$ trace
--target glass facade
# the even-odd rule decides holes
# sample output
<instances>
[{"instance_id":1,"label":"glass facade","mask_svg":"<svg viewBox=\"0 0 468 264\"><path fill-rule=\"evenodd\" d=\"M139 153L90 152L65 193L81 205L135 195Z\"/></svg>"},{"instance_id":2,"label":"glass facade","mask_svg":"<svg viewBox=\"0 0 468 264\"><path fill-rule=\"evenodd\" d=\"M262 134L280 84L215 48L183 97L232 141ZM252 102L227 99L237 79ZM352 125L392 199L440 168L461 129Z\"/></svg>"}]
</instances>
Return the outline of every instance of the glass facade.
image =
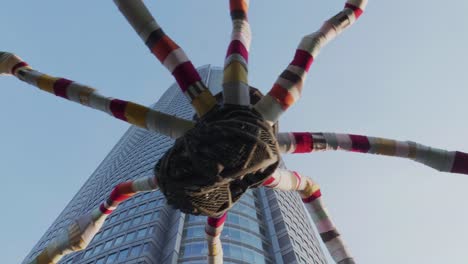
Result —
<instances>
[{"instance_id":1,"label":"glass facade","mask_svg":"<svg viewBox=\"0 0 468 264\"><path fill-rule=\"evenodd\" d=\"M87 249L64 257L60 263L100 264L117 263L206 263L206 251L204 227L207 218L183 214L167 206L163 196L159 191L140 194L122 203L113 214L109 216L100 232L96 235ZM225 263L326 263L302 203L297 194L291 192L285 193L261 188L248 191L229 213L222 235ZM157 161L174 142L170 138L131 126L62 212L24 260L24 264L37 254L57 235L59 231L80 215L98 206L106 197L115 185L121 182L153 174L153 168ZM188 119L194 117L194 112L175 83L163 95L153 108L160 111ZM221 92L222 69L207 65L199 68L200 75L213 93Z\"/></svg>"}]
</instances>

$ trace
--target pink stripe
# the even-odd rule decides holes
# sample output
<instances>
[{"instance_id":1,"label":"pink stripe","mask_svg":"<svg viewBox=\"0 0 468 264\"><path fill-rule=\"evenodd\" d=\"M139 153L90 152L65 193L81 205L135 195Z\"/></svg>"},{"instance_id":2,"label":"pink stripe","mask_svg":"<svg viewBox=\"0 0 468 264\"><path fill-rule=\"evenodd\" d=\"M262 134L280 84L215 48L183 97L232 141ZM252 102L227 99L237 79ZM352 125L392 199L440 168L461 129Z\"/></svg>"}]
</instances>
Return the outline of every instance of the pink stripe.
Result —
<instances>
[{"instance_id":1,"label":"pink stripe","mask_svg":"<svg viewBox=\"0 0 468 264\"><path fill-rule=\"evenodd\" d=\"M227 217L227 213L224 213L221 217L217 218L212 217L208 217L207 223L212 227L217 228L224 224L225 221Z\"/></svg>"},{"instance_id":2,"label":"pink stripe","mask_svg":"<svg viewBox=\"0 0 468 264\"><path fill-rule=\"evenodd\" d=\"M367 153L370 149L370 143L367 137L366 136L356 135L349 135L350 139L351 139L352 143L351 151L356 152Z\"/></svg>"},{"instance_id":3,"label":"pink stripe","mask_svg":"<svg viewBox=\"0 0 468 264\"><path fill-rule=\"evenodd\" d=\"M238 40L232 40L228 48L226 57L227 57L233 54L240 54L248 63L248 57L249 55L248 50L247 50L242 42Z\"/></svg>"},{"instance_id":4,"label":"pink stripe","mask_svg":"<svg viewBox=\"0 0 468 264\"><path fill-rule=\"evenodd\" d=\"M308 72L313 62L313 56L308 52L303 50L297 49L293 60L290 64L296 66L300 67L304 69Z\"/></svg>"},{"instance_id":5,"label":"pink stripe","mask_svg":"<svg viewBox=\"0 0 468 264\"><path fill-rule=\"evenodd\" d=\"M320 234L321 233L333 230L336 228L329 218L326 218L320 221L315 223L316 227Z\"/></svg>"},{"instance_id":6,"label":"pink stripe","mask_svg":"<svg viewBox=\"0 0 468 264\"><path fill-rule=\"evenodd\" d=\"M272 176L271 176L261 185L266 186L268 186L269 185L275 181L275 178Z\"/></svg>"},{"instance_id":7,"label":"pink stripe","mask_svg":"<svg viewBox=\"0 0 468 264\"><path fill-rule=\"evenodd\" d=\"M198 73L191 62L187 61L177 66L172 73L183 92L185 92L191 84L192 85L198 81L202 81Z\"/></svg>"},{"instance_id":8,"label":"pink stripe","mask_svg":"<svg viewBox=\"0 0 468 264\"><path fill-rule=\"evenodd\" d=\"M293 172L293 173L296 177L298 180L297 187L296 185L296 190L298 189L301 183L302 179L303 178L299 175L300 174L294 171Z\"/></svg>"},{"instance_id":9,"label":"pink stripe","mask_svg":"<svg viewBox=\"0 0 468 264\"><path fill-rule=\"evenodd\" d=\"M15 64L11 70L11 74L13 74L14 75L17 70L18 69L22 67L30 66L25 62L20 62L16 64L16 66Z\"/></svg>"},{"instance_id":10,"label":"pink stripe","mask_svg":"<svg viewBox=\"0 0 468 264\"><path fill-rule=\"evenodd\" d=\"M468 174L468 153L467 153L456 151L455 154L454 164L453 164L451 172L455 173Z\"/></svg>"},{"instance_id":11,"label":"pink stripe","mask_svg":"<svg viewBox=\"0 0 468 264\"><path fill-rule=\"evenodd\" d=\"M99 208L100 210L103 214L107 214L107 215L112 213L113 210L111 210L107 209L104 205L104 203L102 203Z\"/></svg>"},{"instance_id":12,"label":"pink stripe","mask_svg":"<svg viewBox=\"0 0 468 264\"><path fill-rule=\"evenodd\" d=\"M322 191L318 190L317 191L313 193L310 197L306 198L304 198L301 200L305 203L310 203L317 199L317 198L321 197L321 192Z\"/></svg>"},{"instance_id":13,"label":"pink stripe","mask_svg":"<svg viewBox=\"0 0 468 264\"><path fill-rule=\"evenodd\" d=\"M356 18L357 19L361 16L364 11L360 8L351 4L347 3L345 4L345 8L349 8L349 9L353 10L354 13Z\"/></svg>"},{"instance_id":14,"label":"pink stripe","mask_svg":"<svg viewBox=\"0 0 468 264\"><path fill-rule=\"evenodd\" d=\"M122 120L127 121L126 117L125 116L125 109L128 102L118 99L113 99L110 103L110 109L114 117L115 117Z\"/></svg>"},{"instance_id":15,"label":"pink stripe","mask_svg":"<svg viewBox=\"0 0 468 264\"><path fill-rule=\"evenodd\" d=\"M53 86L55 96L64 97L62 98L68 99L67 92L67 88L72 82L72 81L67 79L61 78L56 81Z\"/></svg>"},{"instance_id":16,"label":"pink stripe","mask_svg":"<svg viewBox=\"0 0 468 264\"><path fill-rule=\"evenodd\" d=\"M309 133L293 133L296 143L296 149L292 152L295 153L309 153L313 151L313 139L311 134Z\"/></svg>"}]
</instances>

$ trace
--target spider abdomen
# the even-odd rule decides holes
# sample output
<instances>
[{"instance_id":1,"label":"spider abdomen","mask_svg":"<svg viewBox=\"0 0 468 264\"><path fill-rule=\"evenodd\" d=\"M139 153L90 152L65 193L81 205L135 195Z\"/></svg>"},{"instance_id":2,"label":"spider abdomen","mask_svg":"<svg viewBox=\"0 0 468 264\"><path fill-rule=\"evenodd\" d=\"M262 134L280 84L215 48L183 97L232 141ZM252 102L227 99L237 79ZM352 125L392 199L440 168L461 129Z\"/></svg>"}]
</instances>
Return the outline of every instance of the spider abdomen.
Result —
<instances>
[{"instance_id":1,"label":"spider abdomen","mask_svg":"<svg viewBox=\"0 0 468 264\"><path fill-rule=\"evenodd\" d=\"M277 168L279 161L279 152L276 137L271 126L262 119L260 115L249 107L239 106L226 106L214 110L203 117L194 128L190 130L182 137L176 140L175 144L164 156L156 166L156 176L161 190L170 204L186 213L213 216L219 216L232 207L248 188L259 186Z\"/></svg>"}]
</instances>

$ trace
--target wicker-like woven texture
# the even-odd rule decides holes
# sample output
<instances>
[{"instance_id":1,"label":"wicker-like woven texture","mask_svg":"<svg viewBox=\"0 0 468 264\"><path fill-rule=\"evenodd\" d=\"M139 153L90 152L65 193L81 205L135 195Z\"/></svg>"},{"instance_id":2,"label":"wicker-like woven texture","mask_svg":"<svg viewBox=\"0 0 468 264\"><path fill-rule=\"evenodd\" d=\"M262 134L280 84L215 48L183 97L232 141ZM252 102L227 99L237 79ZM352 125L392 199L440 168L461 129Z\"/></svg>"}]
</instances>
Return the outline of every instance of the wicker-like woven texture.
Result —
<instances>
[{"instance_id":1,"label":"wicker-like woven texture","mask_svg":"<svg viewBox=\"0 0 468 264\"><path fill-rule=\"evenodd\" d=\"M209 113L181 138L177 139L174 145L157 164L155 169L159 187L167 199L168 203L185 213L194 214L201 214L214 217L222 214L234 205L248 188L257 187L277 168L279 160L279 151L275 135L271 126L262 119L260 115L249 107L237 106L224 106Z\"/></svg>"}]
</instances>

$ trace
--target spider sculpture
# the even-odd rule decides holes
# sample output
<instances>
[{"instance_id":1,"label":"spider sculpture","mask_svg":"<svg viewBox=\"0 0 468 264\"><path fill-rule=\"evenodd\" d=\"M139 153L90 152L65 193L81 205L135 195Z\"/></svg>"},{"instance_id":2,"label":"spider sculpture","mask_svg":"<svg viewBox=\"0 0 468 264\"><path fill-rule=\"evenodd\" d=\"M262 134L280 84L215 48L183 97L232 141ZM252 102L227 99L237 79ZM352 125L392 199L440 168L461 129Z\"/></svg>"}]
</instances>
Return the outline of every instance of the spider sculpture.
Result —
<instances>
[{"instance_id":1,"label":"spider sculpture","mask_svg":"<svg viewBox=\"0 0 468 264\"><path fill-rule=\"evenodd\" d=\"M196 122L182 119L130 102L102 96L93 88L62 78L55 78L35 70L13 53L0 52L0 73L12 75L23 81L55 95L107 113L129 123L176 139L175 144L155 166L155 176L143 178L118 184L99 207L75 220L31 262L35 264L56 263L65 255L85 248L99 230L107 216L113 212L121 202L140 192L154 191L159 188L166 197L168 203L186 213L207 215L208 219L205 228L208 247L208 259L210 263L223 263L223 257L220 236L228 211L247 189L261 186L287 191L298 191L333 259L338 263L355 263L324 206L319 187L314 181L296 172L278 168L281 154L333 150L342 150L408 158L441 171L468 174L468 154L456 151L446 151L411 142L356 135L328 133L277 133L273 127L281 115L300 98L302 86L309 68L323 46L356 21L365 9L368 0L348 0L343 10L329 20L316 32L304 37L297 48L293 60L281 74L268 94L255 103L251 105L251 93L247 78L250 40L250 30L247 17L248 0L230 0L230 11L233 27L230 43L225 60L223 86L223 103L219 104L207 88L183 50L163 32L141 0L113 0L120 10L151 51L172 74L197 113Z\"/></svg>"}]
</instances>

